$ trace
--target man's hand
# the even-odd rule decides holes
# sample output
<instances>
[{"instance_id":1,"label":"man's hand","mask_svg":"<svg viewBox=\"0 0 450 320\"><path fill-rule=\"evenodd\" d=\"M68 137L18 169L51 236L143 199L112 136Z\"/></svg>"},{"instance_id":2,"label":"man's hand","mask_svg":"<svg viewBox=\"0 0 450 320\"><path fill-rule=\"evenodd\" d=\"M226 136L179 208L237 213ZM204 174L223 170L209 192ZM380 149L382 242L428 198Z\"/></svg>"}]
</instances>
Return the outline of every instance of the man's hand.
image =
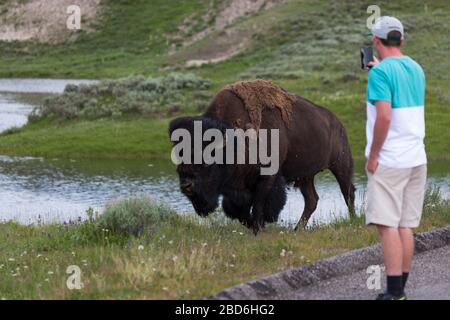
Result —
<instances>
[{"instance_id":1,"label":"man's hand","mask_svg":"<svg viewBox=\"0 0 450 320\"><path fill-rule=\"evenodd\" d=\"M367 162L366 167L367 171L372 174L374 174L378 166L378 157L372 156L370 156Z\"/></svg>"},{"instance_id":2,"label":"man's hand","mask_svg":"<svg viewBox=\"0 0 450 320\"><path fill-rule=\"evenodd\" d=\"M370 67L373 67L380 63L376 56L373 56L373 58L374 60L368 63L369 68Z\"/></svg>"}]
</instances>

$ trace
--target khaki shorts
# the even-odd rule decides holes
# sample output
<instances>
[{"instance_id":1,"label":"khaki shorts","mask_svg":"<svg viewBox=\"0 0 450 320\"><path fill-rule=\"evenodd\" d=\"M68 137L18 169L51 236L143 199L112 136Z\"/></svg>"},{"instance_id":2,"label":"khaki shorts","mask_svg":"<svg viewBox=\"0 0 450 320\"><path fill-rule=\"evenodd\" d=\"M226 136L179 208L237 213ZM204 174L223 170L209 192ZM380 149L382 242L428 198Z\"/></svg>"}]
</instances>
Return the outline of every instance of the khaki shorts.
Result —
<instances>
[{"instance_id":1,"label":"khaki shorts","mask_svg":"<svg viewBox=\"0 0 450 320\"><path fill-rule=\"evenodd\" d=\"M366 170L368 176L367 197L366 224L371 224L382 225L390 227L397 227L414 228L418 227L421 219L425 190L427 170L427 166L423 165L411 168L390 168L379 164L373 175Z\"/></svg>"}]
</instances>

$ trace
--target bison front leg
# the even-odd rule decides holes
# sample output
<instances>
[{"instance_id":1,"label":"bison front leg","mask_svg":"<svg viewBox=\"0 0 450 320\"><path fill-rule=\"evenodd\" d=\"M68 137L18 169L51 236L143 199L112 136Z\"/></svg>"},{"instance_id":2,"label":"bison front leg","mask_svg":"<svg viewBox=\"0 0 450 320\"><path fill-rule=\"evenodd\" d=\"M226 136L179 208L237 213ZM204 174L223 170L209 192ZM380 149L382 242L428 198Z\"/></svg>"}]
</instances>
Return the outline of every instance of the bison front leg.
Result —
<instances>
[{"instance_id":1,"label":"bison front leg","mask_svg":"<svg viewBox=\"0 0 450 320\"><path fill-rule=\"evenodd\" d=\"M264 206L270 192L276 180L276 176L261 176L257 184L255 193L253 198L252 207L252 228L255 235L265 226L264 211Z\"/></svg>"},{"instance_id":2,"label":"bison front leg","mask_svg":"<svg viewBox=\"0 0 450 320\"><path fill-rule=\"evenodd\" d=\"M222 201L222 205L225 215L233 219L238 219L240 223L248 228L252 228L252 221L250 213L251 205L250 201L242 203L237 203L230 198L231 197L224 196Z\"/></svg>"}]
</instances>

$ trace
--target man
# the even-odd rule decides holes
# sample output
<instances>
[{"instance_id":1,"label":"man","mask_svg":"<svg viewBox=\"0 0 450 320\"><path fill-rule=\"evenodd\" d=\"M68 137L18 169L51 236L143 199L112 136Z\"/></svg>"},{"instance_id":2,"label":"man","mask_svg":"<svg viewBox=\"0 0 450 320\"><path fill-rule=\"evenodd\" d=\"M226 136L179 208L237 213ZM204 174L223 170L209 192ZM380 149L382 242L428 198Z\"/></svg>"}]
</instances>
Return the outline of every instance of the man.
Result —
<instances>
[{"instance_id":1,"label":"man","mask_svg":"<svg viewBox=\"0 0 450 320\"><path fill-rule=\"evenodd\" d=\"M366 126L367 144L365 152L367 160L366 170L368 175L366 223L376 225L380 237L387 277L387 290L378 296L378 300L406 300L404 289L411 266L414 249L414 242L412 228L418 227L421 218L426 180L427 162L423 140L425 135L424 112L425 78L422 68L411 58L403 55L400 49L404 38L404 30L400 21L393 17L384 16L379 18L372 27L373 43L380 57L368 65L373 67L369 71L367 91L367 122Z\"/></svg>"}]
</instances>

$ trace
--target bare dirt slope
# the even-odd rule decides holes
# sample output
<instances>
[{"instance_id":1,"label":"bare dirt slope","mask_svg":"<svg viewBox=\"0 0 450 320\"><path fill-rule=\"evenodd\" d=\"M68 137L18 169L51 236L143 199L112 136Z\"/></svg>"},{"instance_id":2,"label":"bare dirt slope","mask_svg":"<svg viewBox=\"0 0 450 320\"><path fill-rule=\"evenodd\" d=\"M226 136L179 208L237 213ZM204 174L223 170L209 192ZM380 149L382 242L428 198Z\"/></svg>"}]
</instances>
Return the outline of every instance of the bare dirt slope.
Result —
<instances>
[{"instance_id":1,"label":"bare dirt slope","mask_svg":"<svg viewBox=\"0 0 450 320\"><path fill-rule=\"evenodd\" d=\"M78 5L81 10L81 29L87 31L94 31L90 24L98 17L101 0L30 0L26 1L12 0L7 0L0 3L0 41L20 41L33 40L45 43L58 43L76 37L77 32L68 29L66 23L69 15L67 11L68 6L73 5Z\"/></svg>"},{"instance_id":2,"label":"bare dirt slope","mask_svg":"<svg viewBox=\"0 0 450 320\"><path fill-rule=\"evenodd\" d=\"M258 26L254 26L242 28L235 25L238 20L248 16L254 15L264 10L267 10L279 4L286 2L288 0L230 0L226 1L221 1L217 8L212 5L213 1L210 2L210 7L199 18L198 14L187 17L182 24L178 27L178 31L172 38L172 40L182 40L181 50L177 50L175 45L171 54L176 56L179 52L183 52L181 60L184 60L188 66L200 66L204 64L221 62L230 58L243 51L247 46L253 35L258 32ZM203 22L206 25L199 31L192 34L192 30L198 25L199 21ZM192 50L182 51L187 47L193 47ZM208 40L198 45L203 40L209 36Z\"/></svg>"}]
</instances>

